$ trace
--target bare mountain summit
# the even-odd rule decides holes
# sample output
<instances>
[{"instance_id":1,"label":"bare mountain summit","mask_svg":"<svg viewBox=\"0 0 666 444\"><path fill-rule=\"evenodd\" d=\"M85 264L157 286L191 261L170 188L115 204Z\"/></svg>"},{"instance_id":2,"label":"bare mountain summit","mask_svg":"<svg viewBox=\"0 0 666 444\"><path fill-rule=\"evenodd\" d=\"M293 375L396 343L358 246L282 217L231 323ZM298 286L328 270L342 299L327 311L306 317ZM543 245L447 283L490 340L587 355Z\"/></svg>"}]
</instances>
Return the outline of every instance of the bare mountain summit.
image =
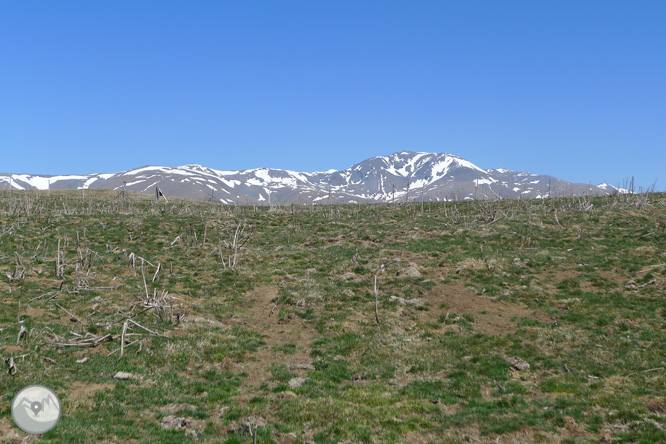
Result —
<instances>
[{"instance_id":1,"label":"bare mountain summit","mask_svg":"<svg viewBox=\"0 0 666 444\"><path fill-rule=\"evenodd\" d=\"M27 189L125 189L129 192L152 193L158 186L166 195L219 202L226 204L311 204L379 202L433 201L510 198L543 198L551 196L604 195L627 191L607 184L597 186L566 182L551 176L512 171L505 169L483 169L453 154L402 151L388 156L380 156L365 160L341 171L332 170L325 172L303 173L286 170L263 168L240 171L217 170L198 165L186 165L177 167L147 166L116 173L52 176L21 174L0 174L0 188Z\"/></svg>"}]
</instances>

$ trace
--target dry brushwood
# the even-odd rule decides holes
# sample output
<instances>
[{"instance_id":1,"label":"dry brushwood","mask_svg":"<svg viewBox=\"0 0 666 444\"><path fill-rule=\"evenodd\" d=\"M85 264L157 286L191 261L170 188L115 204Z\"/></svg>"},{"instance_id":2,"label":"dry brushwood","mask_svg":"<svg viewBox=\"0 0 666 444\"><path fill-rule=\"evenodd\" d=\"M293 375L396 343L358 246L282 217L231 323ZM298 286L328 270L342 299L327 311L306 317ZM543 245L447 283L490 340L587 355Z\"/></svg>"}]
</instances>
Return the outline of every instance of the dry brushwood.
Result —
<instances>
[{"instance_id":1,"label":"dry brushwood","mask_svg":"<svg viewBox=\"0 0 666 444\"><path fill-rule=\"evenodd\" d=\"M20 329L18 334L16 344L18 345L21 339L25 337L26 336L28 332L27 328L23 325L20 325Z\"/></svg>"},{"instance_id":2,"label":"dry brushwood","mask_svg":"<svg viewBox=\"0 0 666 444\"><path fill-rule=\"evenodd\" d=\"M17 373L17 368L15 364L13 356L9 358L5 359L5 364L7 365L8 369L8 373L11 377L12 376Z\"/></svg>"},{"instance_id":3,"label":"dry brushwood","mask_svg":"<svg viewBox=\"0 0 666 444\"><path fill-rule=\"evenodd\" d=\"M242 426L247 429L250 435L253 439L253 443L256 444L257 440L257 434L258 428L262 427L266 427L268 423L263 417L256 415L250 415L242 420L241 423Z\"/></svg>"},{"instance_id":4,"label":"dry brushwood","mask_svg":"<svg viewBox=\"0 0 666 444\"><path fill-rule=\"evenodd\" d=\"M397 265L400 267L398 261L393 260L385 264L381 264L379 268L375 271L374 276L374 295L375 313L375 317L377 326L380 326L380 321L378 308L379 304L379 294L377 282L378 282L378 275L383 272L391 265Z\"/></svg>"},{"instance_id":5,"label":"dry brushwood","mask_svg":"<svg viewBox=\"0 0 666 444\"><path fill-rule=\"evenodd\" d=\"M169 295L168 291L163 290L158 296L157 289L154 289L152 297L150 296L146 286L146 295L145 299L140 298L132 304L130 311L131 313L136 306L144 308L143 310L137 313L137 315L153 310L156 314L159 320L163 322L168 322L172 324L178 324L184 319L185 314L181 303L174 304L174 302L179 300Z\"/></svg>"},{"instance_id":6,"label":"dry brushwood","mask_svg":"<svg viewBox=\"0 0 666 444\"><path fill-rule=\"evenodd\" d=\"M225 269L236 270L238 263L238 257L239 253L252 236L253 232L253 225L247 226L246 222L238 222L236 225L235 230L233 234L227 229L226 234L230 241L224 240L216 248L215 253L219 256L224 268ZM226 253L226 260L225 257L225 251Z\"/></svg>"},{"instance_id":7,"label":"dry brushwood","mask_svg":"<svg viewBox=\"0 0 666 444\"><path fill-rule=\"evenodd\" d=\"M55 276L58 278L62 278L64 275L65 264L64 263L64 251L60 251L60 238L58 241L57 253L55 265Z\"/></svg>"},{"instance_id":8,"label":"dry brushwood","mask_svg":"<svg viewBox=\"0 0 666 444\"><path fill-rule=\"evenodd\" d=\"M25 267L18 252L15 252L16 260L16 264L14 270L12 274L7 274L10 283L13 283L19 281L25 277L26 268Z\"/></svg>"},{"instance_id":9,"label":"dry brushwood","mask_svg":"<svg viewBox=\"0 0 666 444\"><path fill-rule=\"evenodd\" d=\"M161 263L158 263L158 265L154 275L152 279L152 282L155 282L158 277L159 274L161 270Z\"/></svg>"},{"instance_id":10,"label":"dry brushwood","mask_svg":"<svg viewBox=\"0 0 666 444\"><path fill-rule=\"evenodd\" d=\"M120 347L107 355L107 358L119 352L119 360L123 357L127 348L138 343L139 348L136 354L140 353L143 347L143 339L138 339L131 342L128 337L142 336L145 334L137 333L129 333L130 329L134 327L137 327L146 332L152 335L166 338L166 336L156 332L142 325L135 321L130 317L129 317L124 320L120 338Z\"/></svg>"}]
</instances>

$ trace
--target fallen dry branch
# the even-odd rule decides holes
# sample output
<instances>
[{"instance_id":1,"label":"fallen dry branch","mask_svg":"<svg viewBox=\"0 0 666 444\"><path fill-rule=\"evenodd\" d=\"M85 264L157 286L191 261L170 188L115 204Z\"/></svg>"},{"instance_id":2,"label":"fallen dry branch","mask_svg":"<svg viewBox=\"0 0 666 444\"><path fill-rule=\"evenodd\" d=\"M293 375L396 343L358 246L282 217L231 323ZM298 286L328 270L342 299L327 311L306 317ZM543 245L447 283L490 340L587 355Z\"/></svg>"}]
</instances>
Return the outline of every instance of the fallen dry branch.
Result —
<instances>
[{"instance_id":1,"label":"fallen dry branch","mask_svg":"<svg viewBox=\"0 0 666 444\"><path fill-rule=\"evenodd\" d=\"M665 369L664 367L659 367L657 368L653 368L636 372L627 375L627 377L628 377L636 375L640 373L646 373L658 371L661 371Z\"/></svg>"},{"instance_id":2,"label":"fallen dry branch","mask_svg":"<svg viewBox=\"0 0 666 444\"><path fill-rule=\"evenodd\" d=\"M75 342L71 342L67 343L59 342L54 343L55 346L60 347L97 347L101 343L105 341L113 341L113 335L109 334L99 337L89 333L84 337Z\"/></svg>"},{"instance_id":3,"label":"fallen dry branch","mask_svg":"<svg viewBox=\"0 0 666 444\"><path fill-rule=\"evenodd\" d=\"M658 264L650 266L636 272L637 276L639 274L647 273L660 268L666 267L666 264Z\"/></svg>"},{"instance_id":4,"label":"fallen dry branch","mask_svg":"<svg viewBox=\"0 0 666 444\"><path fill-rule=\"evenodd\" d=\"M156 336L167 338L169 337L164 335L163 335L147 328L136 322L131 319L128 319L128 323L129 322L138 327Z\"/></svg>"},{"instance_id":5,"label":"fallen dry branch","mask_svg":"<svg viewBox=\"0 0 666 444\"><path fill-rule=\"evenodd\" d=\"M140 348L137 352L138 353L141 351L143 342L142 340L138 340L125 344L122 351L121 348L119 348L111 352L106 356L109 357L120 351L122 352L123 350L128 348L133 345L138 344L139 344ZM122 358L122 353L119 358L119 359Z\"/></svg>"},{"instance_id":6,"label":"fallen dry branch","mask_svg":"<svg viewBox=\"0 0 666 444\"><path fill-rule=\"evenodd\" d=\"M70 316L70 320L76 322L83 323L83 321L71 312L60 305L56 303L55 305L64 311Z\"/></svg>"},{"instance_id":7,"label":"fallen dry branch","mask_svg":"<svg viewBox=\"0 0 666 444\"><path fill-rule=\"evenodd\" d=\"M36 300L38 300L42 298L49 297L45 300L49 300L56 297L61 292L57 291L50 291L52 292L45 293L30 299L29 300L28 302L32 302Z\"/></svg>"}]
</instances>

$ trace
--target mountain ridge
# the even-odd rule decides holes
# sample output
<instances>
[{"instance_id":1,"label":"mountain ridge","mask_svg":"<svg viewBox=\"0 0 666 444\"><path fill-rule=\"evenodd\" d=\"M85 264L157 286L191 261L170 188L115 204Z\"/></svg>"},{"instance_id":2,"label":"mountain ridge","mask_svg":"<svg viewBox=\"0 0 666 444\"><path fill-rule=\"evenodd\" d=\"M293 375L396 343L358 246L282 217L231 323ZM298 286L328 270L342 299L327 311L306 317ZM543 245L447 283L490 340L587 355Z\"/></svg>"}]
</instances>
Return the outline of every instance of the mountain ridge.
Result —
<instances>
[{"instance_id":1,"label":"mountain ridge","mask_svg":"<svg viewBox=\"0 0 666 444\"><path fill-rule=\"evenodd\" d=\"M299 172L285 169L257 168L245 170L220 170L197 164L190 164L174 167L148 165L114 173L96 173L85 175L60 175L0 174L0 188L21 190L34 189L109 189L152 194L158 186L165 195L213 201L225 204L282 204L388 202L421 200L432 201L509 198L543 198L551 196L604 195L627 192L626 190L604 183L599 186L567 182L552 176L513 171L505 168L483 169L455 154L401 151L385 156L376 156L357 163L343 170L330 170L323 172Z\"/></svg>"}]
</instances>

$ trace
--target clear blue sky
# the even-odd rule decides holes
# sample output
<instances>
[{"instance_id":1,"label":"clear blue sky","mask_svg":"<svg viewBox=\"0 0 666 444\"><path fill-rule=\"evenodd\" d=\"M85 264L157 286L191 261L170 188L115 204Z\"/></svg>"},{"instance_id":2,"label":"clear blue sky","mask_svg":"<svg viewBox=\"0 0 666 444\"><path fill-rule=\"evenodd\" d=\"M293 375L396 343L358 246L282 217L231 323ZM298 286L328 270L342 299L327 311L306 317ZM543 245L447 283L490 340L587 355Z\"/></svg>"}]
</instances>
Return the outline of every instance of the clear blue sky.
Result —
<instances>
[{"instance_id":1,"label":"clear blue sky","mask_svg":"<svg viewBox=\"0 0 666 444\"><path fill-rule=\"evenodd\" d=\"M47 174L113 172L150 164L177 166L194 162L218 169L242 169L266 166L304 171L342 169L367 158L403 150L454 153L484 168L501 167L553 175L569 181L618 184L634 175L639 185L650 186L658 177L657 189L666 187L666 1L310 1L0 1L0 172Z\"/></svg>"}]
</instances>

